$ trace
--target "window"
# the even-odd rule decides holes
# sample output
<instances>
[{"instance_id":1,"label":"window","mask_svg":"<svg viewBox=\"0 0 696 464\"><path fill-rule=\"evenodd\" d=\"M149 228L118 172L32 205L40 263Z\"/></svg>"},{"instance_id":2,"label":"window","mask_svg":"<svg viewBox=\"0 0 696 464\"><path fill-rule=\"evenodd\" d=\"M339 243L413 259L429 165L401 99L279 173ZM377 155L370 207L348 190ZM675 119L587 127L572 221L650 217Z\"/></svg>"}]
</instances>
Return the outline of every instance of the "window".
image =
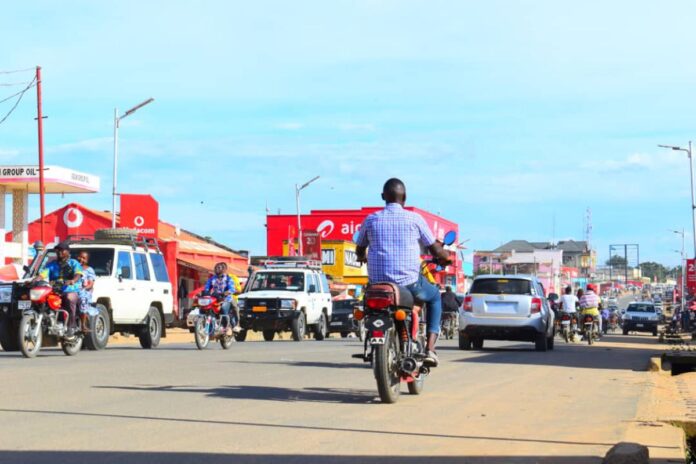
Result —
<instances>
[{"instance_id":1,"label":"window","mask_svg":"<svg viewBox=\"0 0 696 464\"><path fill-rule=\"evenodd\" d=\"M138 280L150 280L150 275L147 258L147 255L143 253L135 253L134 256L135 260L136 278Z\"/></svg>"},{"instance_id":2,"label":"window","mask_svg":"<svg viewBox=\"0 0 696 464\"><path fill-rule=\"evenodd\" d=\"M516 279L503 279L487 278L485 279L476 279L473 284L470 293L475 294L502 294L525 295L532 295L532 286L530 280Z\"/></svg>"},{"instance_id":3,"label":"window","mask_svg":"<svg viewBox=\"0 0 696 464\"><path fill-rule=\"evenodd\" d=\"M305 289L304 278L304 274L300 272L258 272L253 276L253 280L249 288L250 291L267 290L297 290L302 291Z\"/></svg>"},{"instance_id":4,"label":"window","mask_svg":"<svg viewBox=\"0 0 696 464\"><path fill-rule=\"evenodd\" d=\"M328 281L325 274L321 272L320 276L321 286L323 292L326 293L330 293L330 289L329 286Z\"/></svg>"},{"instance_id":5,"label":"window","mask_svg":"<svg viewBox=\"0 0 696 464\"><path fill-rule=\"evenodd\" d=\"M87 252L89 256L87 265L92 267L97 276L111 276L113 268L114 250L109 248L70 248L71 255L75 260L82 251Z\"/></svg>"},{"instance_id":6,"label":"window","mask_svg":"<svg viewBox=\"0 0 696 464\"><path fill-rule=\"evenodd\" d=\"M627 310L627 311L632 312L636 312L655 313L655 309L653 305L651 304L630 304Z\"/></svg>"},{"instance_id":7,"label":"window","mask_svg":"<svg viewBox=\"0 0 696 464\"><path fill-rule=\"evenodd\" d=\"M132 279L132 267L130 255L130 252L126 251L119 251L118 255L118 259L117 276L118 276L124 279Z\"/></svg>"},{"instance_id":8,"label":"window","mask_svg":"<svg viewBox=\"0 0 696 464\"><path fill-rule=\"evenodd\" d=\"M169 280L166 265L163 256L159 254L149 254L150 257L155 276L155 279L159 282L169 282Z\"/></svg>"}]
</instances>

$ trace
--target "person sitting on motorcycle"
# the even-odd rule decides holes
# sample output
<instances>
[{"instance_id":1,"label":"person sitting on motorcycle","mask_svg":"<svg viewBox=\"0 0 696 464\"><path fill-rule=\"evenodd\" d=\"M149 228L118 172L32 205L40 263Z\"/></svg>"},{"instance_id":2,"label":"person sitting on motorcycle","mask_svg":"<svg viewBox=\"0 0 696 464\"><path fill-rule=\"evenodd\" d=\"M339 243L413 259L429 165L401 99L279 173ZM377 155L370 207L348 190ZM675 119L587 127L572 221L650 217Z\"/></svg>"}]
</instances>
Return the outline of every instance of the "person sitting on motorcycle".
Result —
<instances>
[{"instance_id":1,"label":"person sitting on motorcycle","mask_svg":"<svg viewBox=\"0 0 696 464\"><path fill-rule=\"evenodd\" d=\"M577 324L577 307L579 304L579 300L577 296L573 295L572 288L569 284L565 289L563 294L560 299L560 309L561 313L566 313L570 315L573 325Z\"/></svg>"},{"instance_id":2,"label":"person sitting on motorcycle","mask_svg":"<svg viewBox=\"0 0 696 464\"><path fill-rule=\"evenodd\" d=\"M452 313L457 314L460 306L462 302L452 290L451 286L447 285L445 288L445 292L441 294L442 307L442 311L446 313Z\"/></svg>"},{"instance_id":3,"label":"person sitting on motorcycle","mask_svg":"<svg viewBox=\"0 0 696 464\"><path fill-rule=\"evenodd\" d=\"M81 279L84 272L80 264L77 260L70 258L69 246L67 242L62 242L53 247L56 253L57 259L48 263L44 269L39 274L38 278L47 280L52 283L61 283L62 296L62 306L64 310L68 311L69 315L67 335L71 336L75 333L77 317L78 295L81 288Z\"/></svg>"},{"instance_id":4,"label":"person sitting on motorcycle","mask_svg":"<svg viewBox=\"0 0 696 464\"><path fill-rule=\"evenodd\" d=\"M600 311L601 318L600 319L600 327L601 333L606 334L607 335L609 322L610 312L607 308L603 307Z\"/></svg>"},{"instance_id":5,"label":"person sitting on motorcycle","mask_svg":"<svg viewBox=\"0 0 696 464\"><path fill-rule=\"evenodd\" d=\"M225 328L228 335L233 331L238 332L240 329L238 323L238 316L235 308L231 318L230 315L230 309L233 305L233 300L232 296L235 292L235 286L233 281L230 276L226 274L227 266L225 262L218 262L214 268L214 274L207 280L204 291L214 296L222 301L221 307L221 314L226 316L230 317L232 323L233 329L227 324ZM225 320L222 324L226 324Z\"/></svg>"},{"instance_id":6,"label":"person sitting on motorcycle","mask_svg":"<svg viewBox=\"0 0 696 464\"><path fill-rule=\"evenodd\" d=\"M403 286L410 290L415 299L427 303L427 331L428 335L425 361L433 366L437 366L438 362L435 347L441 324L442 303L439 291L420 273L421 255L420 244L427 248L433 257L444 265L449 263L449 255L436 240L422 217L417 213L405 210L406 190L404 183L399 179L391 178L383 186L382 198L386 204L384 209L368 216L362 224L356 242L356 253L360 262L367 262L369 283L388 282Z\"/></svg>"},{"instance_id":7,"label":"person sitting on motorcycle","mask_svg":"<svg viewBox=\"0 0 696 464\"><path fill-rule=\"evenodd\" d=\"M78 255L77 260L80 264L83 270L83 274L80 283L79 300L80 298L80 307L81 311L86 311L92 303L93 286L96 279L95 271L88 265L89 255L87 251L81 251Z\"/></svg>"},{"instance_id":8,"label":"person sitting on motorcycle","mask_svg":"<svg viewBox=\"0 0 696 464\"><path fill-rule=\"evenodd\" d=\"M581 315L592 315L598 325L600 332L601 330L601 325L599 309L601 305L599 298L595 292L595 286L592 284L588 284L579 301L580 311Z\"/></svg>"}]
</instances>

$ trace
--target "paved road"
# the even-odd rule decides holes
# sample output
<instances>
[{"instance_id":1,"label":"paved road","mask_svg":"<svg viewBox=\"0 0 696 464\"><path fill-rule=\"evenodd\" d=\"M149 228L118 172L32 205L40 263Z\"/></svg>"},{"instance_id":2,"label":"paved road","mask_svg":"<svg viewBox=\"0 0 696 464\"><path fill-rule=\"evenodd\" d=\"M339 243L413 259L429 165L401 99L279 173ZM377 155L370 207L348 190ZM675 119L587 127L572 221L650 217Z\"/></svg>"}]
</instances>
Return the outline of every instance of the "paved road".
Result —
<instances>
[{"instance_id":1,"label":"paved road","mask_svg":"<svg viewBox=\"0 0 696 464\"><path fill-rule=\"evenodd\" d=\"M83 352L71 359L55 349L46 350L38 359L26 360L13 353L0 353L0 375L3 391L0 400L0 463L177 463L181 462L360 463L539 462L592 463L622 437L635 415L639 397L646 391L648 375L644 371L649 353L656 347L653 336L613 336L594 346L558 344L554 352L536 353L532 344L487 342L485 351L462 352L450 341L440 344L442 364L427 381L424 395L417 397L404 393L397 405L379 404L371 371L349 356L359 351L358 340L246 342L234 344L229 352L216 346L201 353L192 343L163 345L149 352L134 346L111 347L104 352Z\"/></svg>"}]
</instances>

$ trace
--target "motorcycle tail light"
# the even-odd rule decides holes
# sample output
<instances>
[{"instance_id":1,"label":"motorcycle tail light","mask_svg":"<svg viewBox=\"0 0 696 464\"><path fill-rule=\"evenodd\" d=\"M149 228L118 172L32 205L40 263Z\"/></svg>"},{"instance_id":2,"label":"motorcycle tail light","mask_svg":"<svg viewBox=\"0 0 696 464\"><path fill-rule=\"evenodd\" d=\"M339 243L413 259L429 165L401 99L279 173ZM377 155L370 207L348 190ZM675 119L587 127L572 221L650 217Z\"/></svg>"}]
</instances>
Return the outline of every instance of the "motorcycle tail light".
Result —
<instances>
[{"instance_id":1,"label":"motorcycle tail light","mask_svg":"<svg viewBox=\"0 0 696 464\"><path fill-rule=\"evenodd\" d=\"M587 315L586 317L585 315L584 322L586 323L591 322L595 321L594 320L593 316L589 315Z\"/></svg>"},{"instance_id":2,"label":"motorcycle tail light","mask_svg":"<svg viewBox=\"0 0 696 464\"><path fill-rule=\"evenodd\" d=\"M379 338L384 337L384 331L380 330L373 330L371 335L374 337Z\"/></svg>"},{"instance_id":3,"label":"motorcycle tail light","mask_svg":"<svg viewBox=\"0 0 696 464\"><path fill-rule=\"evenodd\" d=\"M374 310L382 310L388 308L392 302L391 298L387 297L372 297L367 299L365 303L368 308Z\"/></svg>"},{"instance_id":4,"label":"motorcycle tail light","mask_svg":"<svg viewBox=\"0 0 696 464\"><path fill-rule=\"evenodd\" d=\"M30 289L30 301L35 302L41 303L45 301L47 297L52 291L52 287L38 287Z\"/></svg>"},{"instance_id":5,"label":"motorcycle tail light","mask_svg":"<svg viewBox=\"0 0 696 464\"><path fill-rule=\"evenodd\" d=\"M364 313L361 309L355 308L353 312L353 315L354 319L359 321L363 319L364 317Z\"/></svg>"},{"instance_id":6,"label":"motorcycle tail light","mask_svg":"<svg viewBox=\"0 0 696 464\"><path fill-rule=\"evenodd\" d=\"M472 312L473 310L473 306L472 301L473 303L473 297L470 295L464 298L463 305L462 304L463 311L468 312Z\"/></svg>"},{"instance_id":7,"label":"motorcycle tail light","mask_svg":"<svg viewBox=\"0 0 696 464\"><path fill-rule=\"evenodd\" d=\"M542 303L542 299L538 297L534 297L531 301L531 307L530 311L532 314L541 312Z\"/></svg>"},{"instance_id":8,"label":"motorcycle tail light","mask_svg":"<svg viewBox=\"0 0 696 464\"><path fill-rule=\"evenodd\" d=\"M567 321L565 320L569 320L571 319L569 315L563 315L562 318L562 320Z\"/></svg>"},{"instance_id":9,"label":"motorcycle tail light","mask_svg":"<svg viewBox=\"0 0 696 464\"><path fill-rule=\"evenodd\" d=\"M404 321L406 318L406 312L403 310L400 309L395 312L394 316L397 321Z\"/></svg>"},{"instance_id":10,"label":"motorcycle tail light","mask_svg":"<svg viewBox=\"0 0 696 464\"><path fill-rule=\"evenodd\" d=\"M52 293L48 295L47 300L48 305L51 309L56 310L60 309L62 306L62 301L61 297L55 294Z\"/></svg>"}]
</instances>

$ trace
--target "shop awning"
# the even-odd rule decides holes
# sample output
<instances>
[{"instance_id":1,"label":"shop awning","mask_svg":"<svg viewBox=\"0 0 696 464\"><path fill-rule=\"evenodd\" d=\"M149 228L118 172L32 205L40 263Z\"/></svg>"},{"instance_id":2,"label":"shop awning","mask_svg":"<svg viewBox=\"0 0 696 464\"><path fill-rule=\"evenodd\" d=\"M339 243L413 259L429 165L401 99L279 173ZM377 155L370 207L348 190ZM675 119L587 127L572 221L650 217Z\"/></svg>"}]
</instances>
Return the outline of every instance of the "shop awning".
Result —
<instances>
[{"instance_id":1,"label":"shop awning","mask_svg":"<svg viewBox=\"0 0 696 464\"><path fill-rule=\"evenodd\" d=\"M192 256L187 256L182 258L181 257L177 259L177 264L181 266L190 268L203 273L212 273L216 263L225 260L218 259L217 257L207 256L194 257ZM225 261L228 265L228 273L241 277L246 277L248 273L247 267L243 267L236 263L232 263Z\"/></svg>"}]
</instances>

